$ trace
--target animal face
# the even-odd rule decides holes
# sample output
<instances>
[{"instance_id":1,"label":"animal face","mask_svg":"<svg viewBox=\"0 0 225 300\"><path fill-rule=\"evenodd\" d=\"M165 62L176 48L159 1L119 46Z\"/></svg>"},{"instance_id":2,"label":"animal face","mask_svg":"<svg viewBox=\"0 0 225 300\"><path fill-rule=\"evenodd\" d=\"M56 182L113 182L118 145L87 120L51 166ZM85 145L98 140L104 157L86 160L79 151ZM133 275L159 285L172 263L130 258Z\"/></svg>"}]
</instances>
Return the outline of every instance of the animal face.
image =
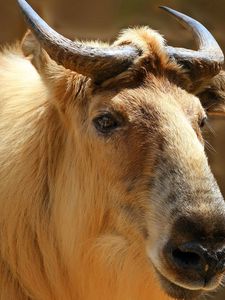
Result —
<instances>
[{"instance_id":1,"label":"animal face","mask_svg":"<svg viewBox=\"0 0 225 300\"><path fill-rule=\"evenodd\" d=\"M140 250L139 255L145 255L154 267L167 293L176 298L187 298L199 295L203 291L213 289L220 283L224 269L222 249L224 245L225 207L223 198L211 173L204 150L204 143L201 133L201 126L207 116L198 98L169 82L166 78L159 80L152 77L139 87L117 91L90 89L86 101L69 109L71 118L71 127L75 145L79 145L74 154L80 162L79 170L85 161L85 173L79 179L88 187L87 192L94 199L105 199L101 203L107 216L107 223L101 224L104 228L98 229L102 234L114 232L129 243L135 245ZM217 256L221 251L221 260ZM210 256L215 256L213 261ZM99 190L101 185L101 195Z\"/></svg>"},{"instance_id":2,"label":"animal face","mask_svg":"<svg viewBox=\"0 0 225 300\"><path fill-rule=\"evenodd\" d=\"M77 211L86 212L77 221L80 235L87 235L86 239L96 238L99 242L102 237L110 234L119 237L123 244L120 248L120 265L125 266L129 255L129 261L135 265L141 264L145 270L154 270L158 277L164 290L172 297L186 299L197 296L206 290L214 289L220 282L224 271L225 217L225 206L223 198L209 168L200 127L204 124L206 113L199 99L194 95L203 93L205 86L221 69L221 50L216 48L216 55L205 69L199 67L199 59L209 51L204 51L207 44L201 47L203 52L182 51L165 46L161 36L147 28L128 30L111 46L90 44L72 44L56 34L32 16L26 3L19 0L36 38L29 33L23 42L22 48L24 53L37 69L51 95L52 105L57 108L65 135L63 142L62 160L58 172L70 176L64 187L58 186L58 190L63 189L67 194L72 195ZM197 30L197 36L204 30L204 36L218 46L209 33L202 28ZM176 17L188 23L189 19L176 13ZM56 37L62 41L57 44L51 35ZM193 81L193 75L198 76L198 80ZM109 248L112 258L114 252ZM60 213L64 211L62 203Z\"/></svg>"}]
</instances>

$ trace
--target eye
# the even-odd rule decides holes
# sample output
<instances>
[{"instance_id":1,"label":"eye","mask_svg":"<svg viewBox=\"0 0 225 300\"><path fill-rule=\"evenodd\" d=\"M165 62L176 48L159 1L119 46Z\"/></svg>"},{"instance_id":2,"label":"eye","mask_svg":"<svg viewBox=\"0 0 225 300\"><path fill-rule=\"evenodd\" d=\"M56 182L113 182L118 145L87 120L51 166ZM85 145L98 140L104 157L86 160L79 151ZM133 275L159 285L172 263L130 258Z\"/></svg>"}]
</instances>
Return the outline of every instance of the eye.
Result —
<instances>
[{"instance_id":1,"label":"eye","mask_svg":"<svg viewBox=\"0 0 225 300\"><path fill-rule=\"evenodd\" d=\"M202 128L204 127L207 121L207 117L206 116L202 118L199 122L199 127Z\"/></svg>"},{"instance_id":2,"label":"eye","mask_svg":"<svg viewBox=\"0 0 225 300\"><path fill-rule=\"evenodd\" d=\"M105 134L110 133L115 129L118 127L119 127L120 123L118 119L110 113L108 112L106 113L104 113L94 119L93 122L96 129L100 132Z\"/></svg>"}]
</instances>

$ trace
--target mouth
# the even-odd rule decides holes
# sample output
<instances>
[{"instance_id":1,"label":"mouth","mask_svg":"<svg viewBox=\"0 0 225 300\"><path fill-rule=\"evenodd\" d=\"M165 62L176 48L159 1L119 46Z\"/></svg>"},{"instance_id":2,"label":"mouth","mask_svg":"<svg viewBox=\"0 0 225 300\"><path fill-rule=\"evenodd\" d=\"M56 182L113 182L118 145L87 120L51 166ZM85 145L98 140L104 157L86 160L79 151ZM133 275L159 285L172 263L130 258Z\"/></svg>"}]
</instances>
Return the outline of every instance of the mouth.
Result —
<instances>
[{"instance_id":1,"label":"mouth","mask_svg":"<svg viewBox=\"0 0 225 300\"><path fill-rule=\"evenodd\" d=\"M156 269L155 270L157 275L161 284L161 285L166 293L167 294L171 297L177 299L188 300L195 299L200 296L203 292L203 290L190 290L177 285L169 280L165 277Z\"/></svg>"}]
</instances>

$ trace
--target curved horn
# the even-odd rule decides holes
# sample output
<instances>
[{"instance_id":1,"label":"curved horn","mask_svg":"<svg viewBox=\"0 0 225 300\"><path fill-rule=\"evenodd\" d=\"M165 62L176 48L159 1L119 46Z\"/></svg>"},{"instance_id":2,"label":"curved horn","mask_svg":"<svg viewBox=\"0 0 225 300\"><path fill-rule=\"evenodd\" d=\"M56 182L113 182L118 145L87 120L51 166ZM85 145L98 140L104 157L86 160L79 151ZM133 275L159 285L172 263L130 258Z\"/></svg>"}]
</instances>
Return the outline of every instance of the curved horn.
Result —
<instances>
[{"instance_id":1,"label":"curved horn","mask_svg":"<svg viewBox=\"0 0 225 300\"><path fill-rule=\"evenodd\" d=\"M104 47L102 48L86 45L79 42L74 42L64 37L52 29L31 7L25 0L17 0L20 8L25 16L28 25L42 46L47 52L53 60L67 68L89 77L94 77L96 81L102 81L118 74L126 70L140 54L140 50L132 46Z\"/></svg>"},{"instance_id":2,"label":"curved horn","mask_svg":"<svg viewBox=\"0 0 225 300\"><path fill-rule=\"evenodd\" d=\"M190 17L186 15L165 6L161 6L160 8L166 11L172 15L187 29L191 31L197 43L198 50L197 51L181 48L167 46L167 51L170 56L175 58L179 62L189 62L193 64L197 63L199 66L199 63L204 62L212 72L218 73L224 61L224 56L222 51L218 44L214 38L211 34L202 24Z\"/></svg>"}]
</instances>

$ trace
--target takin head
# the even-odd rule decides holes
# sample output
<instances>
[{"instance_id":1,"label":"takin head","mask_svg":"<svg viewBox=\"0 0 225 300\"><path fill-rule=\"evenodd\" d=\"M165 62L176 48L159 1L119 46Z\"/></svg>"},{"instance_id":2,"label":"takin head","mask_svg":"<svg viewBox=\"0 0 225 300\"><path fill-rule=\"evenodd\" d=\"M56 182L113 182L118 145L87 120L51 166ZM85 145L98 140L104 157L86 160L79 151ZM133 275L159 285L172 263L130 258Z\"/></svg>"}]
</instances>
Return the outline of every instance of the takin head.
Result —
<instances>
[{"instance_id":1,"label":"takin head","mask_svg":"<svg viewBox=\"0 0 225 300\"><path fill-rule=\"evenodd\" d=\"M221 282L225 268L225 203L215 180L210 170L204 148L204 142L201 132L207 117L206 112L224 112L224 97L213 97L209 90L211 86L219 94L215 79L220 74L223 61L223 55L217 43L208 31L196 21L171 9L164 8L193 32L198 44L198 51L167 46L160 35L147 27L125 30L113 45L74 42L62 36L49 27L31 8L24 0L18 0L31 30L25 37L22 44L23 52L36 68L46 86L54 95L56 105L64 126L70 133L74 148L67 151L72 165L77 171L76 180L66 184L67 188L86 187L81 189L86 209L93 209L86 220L79 228L90 227L88 231L100 241L102 236L113 235L122 239L127 250L115 254L112 250L111 255L125 255L119 261L124 267L129 249L136 249L130 263L137 264L139 257L144 270L155 273L161 284L162 289L172 297L186 299L195 297L204 292L215 289ZM100 214L93 219L90 214Z\"/></svg>"}]
</instances>

